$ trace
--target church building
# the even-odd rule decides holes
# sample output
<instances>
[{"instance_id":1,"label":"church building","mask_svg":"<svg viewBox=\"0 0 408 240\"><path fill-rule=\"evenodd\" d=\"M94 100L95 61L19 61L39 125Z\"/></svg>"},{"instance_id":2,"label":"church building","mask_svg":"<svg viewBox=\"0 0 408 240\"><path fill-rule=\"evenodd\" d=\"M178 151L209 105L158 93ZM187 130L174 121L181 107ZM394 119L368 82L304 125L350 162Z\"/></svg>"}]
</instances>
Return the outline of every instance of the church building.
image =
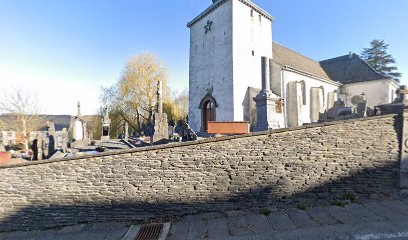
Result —
<instances>
[{"instance_id":1,"label":"church building","mask_svg":"<svg viewBox=\"0 0 408 240\"><path fill-rule=\"evenodd\" d=\"M272 38L272 23L274 19L271 15L249 0L213 0L211 5L186 25L190 28L189 104L189 123L194 132L207 132L208 121L249 121L252 131L258 131L298 126L319 121L320 114L333 107L338 98L342 98L347 106L352 106L361 95L366 99L369 108L382 104L390 103L395 99L399 84L394 80L381 75L357 55L353 53L319 62L305 56L274 42Z\"/></svg>"}]
</instances>

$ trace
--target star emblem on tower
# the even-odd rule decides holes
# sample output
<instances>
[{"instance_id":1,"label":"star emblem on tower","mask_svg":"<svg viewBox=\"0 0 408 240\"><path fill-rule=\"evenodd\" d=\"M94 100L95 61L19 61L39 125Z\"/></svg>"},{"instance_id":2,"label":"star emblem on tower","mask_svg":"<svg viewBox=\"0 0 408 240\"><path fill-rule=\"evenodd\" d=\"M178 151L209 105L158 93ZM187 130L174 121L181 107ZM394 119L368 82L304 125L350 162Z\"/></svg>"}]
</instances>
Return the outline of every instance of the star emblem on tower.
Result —
<instances>
[{"instance_id":1,"label":"star emblem on tower","mask_svg":"<svg viewBox=\"0 0 408 240\"><path fill-rule=\"evenodd\" d=\"M205 33L207 33L212 30L211 29L213 22L211 20L208 20L207 23L204 28L205 29Z\"/></svg>"}]
</instances>

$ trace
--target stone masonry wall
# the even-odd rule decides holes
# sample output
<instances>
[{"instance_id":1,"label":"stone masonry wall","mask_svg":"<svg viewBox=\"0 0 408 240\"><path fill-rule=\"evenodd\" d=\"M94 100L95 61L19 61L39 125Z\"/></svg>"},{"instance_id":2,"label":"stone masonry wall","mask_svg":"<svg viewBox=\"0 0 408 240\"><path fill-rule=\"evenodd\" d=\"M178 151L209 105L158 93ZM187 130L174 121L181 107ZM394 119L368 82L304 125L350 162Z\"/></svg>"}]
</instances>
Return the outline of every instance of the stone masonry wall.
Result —
<instances>
[{"instance_id":1,"label":"stone masonry wall","mask_svg":"<svg viewBox=\"0 0 408 240\"><path fill-rule=\"evenodd\" d=\"M399 150L397 115L385 116L316 125L236 137L226 137L170 146L160 146L65 160L57 160L0 168L0 231L66 225L92 221L112 221L137 220L142 218L195 212L205 210L222 210L255 206L284 201L300 201L304 199L325 199L343 195L348 192L362 196L389 194L397 192L397 174L399 167Z\"/></svg>"}]
</instances>

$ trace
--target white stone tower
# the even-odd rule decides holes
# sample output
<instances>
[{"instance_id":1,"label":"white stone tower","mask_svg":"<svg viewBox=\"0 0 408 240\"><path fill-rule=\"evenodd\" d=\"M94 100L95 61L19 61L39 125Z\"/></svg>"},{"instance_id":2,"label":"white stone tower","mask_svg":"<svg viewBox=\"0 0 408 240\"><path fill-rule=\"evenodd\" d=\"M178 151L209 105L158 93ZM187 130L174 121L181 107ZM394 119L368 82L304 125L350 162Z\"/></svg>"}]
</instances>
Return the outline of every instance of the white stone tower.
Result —
<instances>
[{"instance_id":1,"label":"white stone tower","mask_svg":"<svg viewBox=\"0 0 408 240\"><path fill-rule=\"evenodd\" d=\"M211 120L222 121L244 121L244 103L248 87L262 88L262 57L272 59L272 25L273 17L249 0L213 0L212 5L188 24L190 31L189 106L189 123L195 132L206 132L206 122Z\"/></svg>"}]
</instances>

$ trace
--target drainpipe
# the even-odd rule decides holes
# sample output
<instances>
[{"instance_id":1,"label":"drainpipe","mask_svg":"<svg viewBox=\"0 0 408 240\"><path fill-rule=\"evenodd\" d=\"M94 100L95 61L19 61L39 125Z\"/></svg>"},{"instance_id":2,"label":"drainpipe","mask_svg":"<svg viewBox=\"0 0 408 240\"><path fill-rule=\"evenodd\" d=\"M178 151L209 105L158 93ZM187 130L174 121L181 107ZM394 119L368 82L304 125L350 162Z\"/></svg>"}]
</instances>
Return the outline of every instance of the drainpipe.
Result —
<instances>
[{"instance_id":1,"label":"drainpipe","mask_svg":"<svg viewBox=\"0 0 408 240\"><path fill-rule=\"evenodd\" d=\"M286 101L286 97L284 98L285 95L284 95L286 88L285 90L284 79L284 67L282 67L281 70L281 96L284 106L282 109L283 110L284 124L285 129L288 125L286 115L286 110L287 106Z\"/></svg>"}]
</instances>

